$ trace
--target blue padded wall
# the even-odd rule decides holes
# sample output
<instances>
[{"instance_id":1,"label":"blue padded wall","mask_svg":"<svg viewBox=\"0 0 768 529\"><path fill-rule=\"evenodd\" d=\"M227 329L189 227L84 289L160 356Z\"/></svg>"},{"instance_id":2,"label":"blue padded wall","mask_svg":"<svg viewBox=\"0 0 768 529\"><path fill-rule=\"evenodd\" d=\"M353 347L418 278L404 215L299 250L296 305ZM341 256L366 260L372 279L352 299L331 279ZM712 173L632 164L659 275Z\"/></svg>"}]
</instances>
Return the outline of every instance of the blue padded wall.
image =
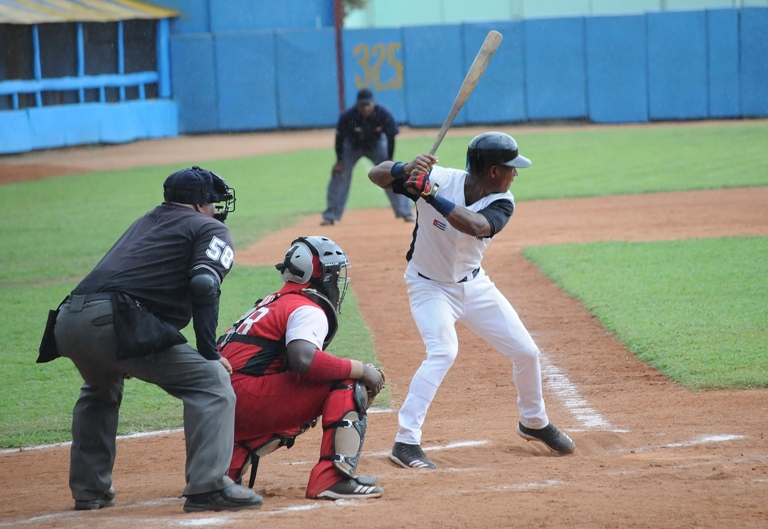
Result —
<instances>
[{"instance_id":1,"label":"blue padded wall","mask_svg":"<svg viewBox=\"0 0 768 529\"><path fill-rule=\"evenodd\" d=\"M331 28L309 31L276 32L277 88L279 126L292 128L303 127L334 127L338 119L338 99L335 42L335 32Z\"/></svg>"},{"instance_id":2,"label":"blue padded wall","mask_svg":"<svg viewBox=\"0 0 768 529\"><path fill-rule=\"evenodd\" d=\"M366 29L364 30L344 30L342 36L344 63L344 91L346 108L354 106L358 89L367 88L372 89L376 101L388 109L399 124L407 120L405 105L404 76L402 33L399 29Z\"/></svg>"},{"instance_id":3,"label":"blue padded wall","mask_svg":"<svg viewBox=\"0 0 768 529\"><path fill-rule=\"evenodd\" d=\"M53 146L58 147L70 145L67 139L67 130L74 130L76 127L62 127L61 124L66 122L66 117L71 114L70 108L74 106L79 108L79 105L60 105L48 107L32 108L27 109L32 145L32 150L47 148ZM69 141L75 141L71 137Z\"/></svg>"},{"instance_id":4,"label":"blue padded wall","mask_svg":"<svg viewBox=\"0 0 768 529\"><path fill-rule=\"evenodd\" d=\"M737 9L718 9L707 11L708 68L709 104L709 116L713 118L731 118L740 116L739 47L739 15Z\"/></svg>"},{"instance_id":5,"label":"blue padded wall","mask_svg":"<svg viewBox=\"0 0 768 529\"><path fill-rule=\"evenodd\" d=\"M217 103L217 84L215 76L213 35L207 33L203 34L172 36L170 40L172 92L179 109L179 132L186 133L212 132L219 129Z\"/></svg>"},{"instance_id":6,"label":"blue padded wall","mask_svg":"<svg viewBox=\"0 0 768 529\"><path fill-rule=\"evenodd\" d=\"M522 22L500 21L501 22L467 24L463 25L464 41L464 70L466 74L489 31L494 29L502 33L502 41L483 75L465 105L467 124L484 123L506 123L526 120L524 52L524 27Z\"/></svg>"},{"instance_id":7,"label":"blue padded wall","mask_svg":"<svg viewBox=\"0 0 768 529\"><path fill-rule=\"evenodd\" d=\"M633 16L603 17L586 17L586 62L588 93L589 116L592 121L599 123L648 122L648 110L646 58L646 20L643 15Z\"/></svg>"},{"instance_id":8,"label":"blue padded wall","mask_svg":"<svg viewBox=\"0 0 768 529\"><path fill-rule=\"evenodd\" d=\"M170 30L172 34L183 34L206 33L211 31L210 26L208 0L152 0L151 3L165 8L177 11L180 16L170 19Z\"/></svg>"},{"instance_id":9,"label":"blue padded wall","mask_svg":"<svg viewBox=\"0 0 768 529\"><path fill-rule=\"evenodd\" d=\"M648 42L649 116L651 120L703 119L709 116L706 21L706 11L692 11L690 12L663 12L647 14Z\"/></svg>"},{"instance_id":10,"label":"blue padded wall","mask_svg":"<svg viewBox=\"0 0 768 529\"><path fill-rule=\"evenodd\" d=\"M405 81L406 106L409 125L416 127L442 126L451 108L465 76L463 54L462 26L454 25L448 26L428 26L403 28L403 41L405 50ZM463 125L466 120L466 109L462 109L454 120L454 125Z\"/></svg>"},{"instance_id":11,"label":"blue padded wall","mask_svg":"<svg viewBox=\"0 0 768 529\"><path fill-rule=\"evenodd\" d=\"M541 119L566 119L587 117L586 74L584 36L584 18L543 19L524 20L525 32L526 89L528 119Z\"/></svg>"},{"instance_id":12,"label":"blue padded wall","mask_svg":"<svg viewBox=\"0 0 768 529\"><path fill-rule=\"evenodd\" d=\"M744 116L768 116L768 8L742 8L741 13L741 111Z\"/></svg>"},{"instance_id":13,"label":"blue padded wall","mask_svg":"<svg viewBox=\"0 0 768 529\"><path fill-rule=\"evenodd\" d=\"M210 0L211 32L251 30L295 29L304 28L333 27L333 2L329 0Z\"/></svg>"},{"instance_id":14,"label":"blue padded wall","mask_svg":"<svg viewBox=\"0 0 768 529\"><path fill-rule=\"evenodd\" d=\"M273 129L278 127L276 88L276 73L274 35L272 32L232 32L226 33L214 34L215 48L215 60L218 100L219 126L221 130L246 130Z\"/></svg>"},{"instance_id":15,"label":"blue padded wall","mask_svg":"<svg viewBox=\"0 0 768 529\"><path fill-rule=\"evenodd\" d=\"M28 114L26 110L0 111L0 154L24 152L32 150L33 146L32 134L28 118Z\"/></svg>"},{"instance_id":16,"label":"blue padded wall","mask_svg":"<svg viewBox=\"0 0 768 529\"><path fill-rule=\"evenodd\" d=\"M100 133L100 143L122 143L147 138L173 137L178 135L178 113L177 106L173 101L153 100L141 101L137 100L118 104L106 104L92 105L98 114Z\"/></svg>"},{"instance_id":17,"label":"blue padded wall","mask_svg":"<svg viewBox=\"0 0 768 529\"><path fill-rule=\"evenodd\" d=\"M101 143L121 143L147 138L158 138L178 135L178 119L177 106L173 101L163 100L136 101L118 103L97 103L60 105L14 111L0 111L0 131L13 130L13 134L0 134L0 154L24 152L32 150L64 147L77 145Z\"/></svg>"}]
</instances>

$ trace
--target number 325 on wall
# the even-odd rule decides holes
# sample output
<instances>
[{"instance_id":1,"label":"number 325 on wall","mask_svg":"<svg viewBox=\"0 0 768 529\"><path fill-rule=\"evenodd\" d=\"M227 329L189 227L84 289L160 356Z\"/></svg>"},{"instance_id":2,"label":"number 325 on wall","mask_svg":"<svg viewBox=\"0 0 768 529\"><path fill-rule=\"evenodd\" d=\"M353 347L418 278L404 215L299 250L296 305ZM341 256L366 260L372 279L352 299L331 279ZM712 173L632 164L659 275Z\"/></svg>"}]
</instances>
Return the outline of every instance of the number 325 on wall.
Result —
<instances>
[{"instance_id":1,"label":"number 325 on wall","mask_svg":"<svg viewBox=\"0 0 768 529\"><path fill-rule=\"evenodd\" d=\"M360 43L353 48L353 54L363 71L363 77L356 73L354 80L358 89L372 86L375 90L397 90L401 88L403 83L403 63L394 56L401 47L401 43L397 42L391 43L377 43L370 47L364 43ZM384 82L381 78L382 66L385 60L394 71L394 76L389 78Z\"/></svg>"}]
</instances>

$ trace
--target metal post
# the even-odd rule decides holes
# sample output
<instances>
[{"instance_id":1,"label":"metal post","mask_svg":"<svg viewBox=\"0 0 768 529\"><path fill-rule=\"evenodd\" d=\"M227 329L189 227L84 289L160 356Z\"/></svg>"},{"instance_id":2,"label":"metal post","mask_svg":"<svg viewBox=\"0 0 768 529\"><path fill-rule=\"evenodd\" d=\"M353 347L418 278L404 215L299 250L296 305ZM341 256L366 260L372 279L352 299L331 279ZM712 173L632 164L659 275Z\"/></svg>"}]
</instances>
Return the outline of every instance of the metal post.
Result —
<instances>
[{"instance_id":1,"label":"metal post","mask_svg":"<svg viewBox=\"0 0 768 529\"><path fill-rule=\"evenodd\" d=\"M34 53L34 75L36 80L40 81L42 77L41 70L40 45L39 40L38 25L34 24L32 27L33 53ZM42 107L41 91L35 92L36 104L37 107Z\"/></svg>"},{"instance_id":2,"label":"metal post","mask_svg":"<svg viewBox=\"0 0 768 529\"><path fill-rule=\"evenodd\" d=\"M170 36L169 19L161 19L157 21L156 32L156 55L158 79L158 98L170 98L171 94L170 62L169 55L169 40Z\"/></svg>"},{"instance_id":3,"label":"metal post","mask_svg":"<svg viewBox=\"0 0 768 529\"><path fill-rule=\"evenodd\" d=\"M84 77L84 41L83 26L81 22L78 22L76 26L77 28L77 61L78 59L77 71L78 77ZM84 103L84 88L81 87L78 92L79 100L80 103Z\"/></svg>"},{"instance_id":4,"label":"metal post","mask_svg":"<svg viewBox=\"0 0 768 529\"><path fill-rule=\"evenodd\" d=\"M125 74L124 47L124 27L123 22L121 19L118 23L118 34L117 38L118 54L118 74L122 76ZM120 101L125 101L125 86L119 86L119 95Z\"/></svg>"},{"instance_id":5,"label":"metal post","mask_svg":"<svg viewBox=\"0 0 768 529\"><path fill-rule=\"evenodd\" d=\"M336 47L337 71L338 94L339 102L339 114L343 113L345 109L344 78L343 63L342 32L344 14L344 10L342 0L334 0L334 19Z\"/></svg>"}]
</instances>

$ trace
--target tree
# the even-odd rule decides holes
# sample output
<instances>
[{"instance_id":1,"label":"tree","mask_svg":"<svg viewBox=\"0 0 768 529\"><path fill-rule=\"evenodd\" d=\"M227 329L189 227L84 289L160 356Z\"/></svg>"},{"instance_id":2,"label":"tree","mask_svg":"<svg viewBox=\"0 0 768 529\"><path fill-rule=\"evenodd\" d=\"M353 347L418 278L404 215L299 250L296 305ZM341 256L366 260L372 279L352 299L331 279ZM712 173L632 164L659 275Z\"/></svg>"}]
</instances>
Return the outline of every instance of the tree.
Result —
<instances>
[{"instance_id":1,"label":"tree","mask_svg":"<svg viewBox=\"0 0 768 529\"><path fill-rule=\"evenodd\" d=\"M364 9L368 5L368 0L343 0L344 8L344 12L345 16L349 14L352 10L359 9Z\"/></svg>"}]
</instances>

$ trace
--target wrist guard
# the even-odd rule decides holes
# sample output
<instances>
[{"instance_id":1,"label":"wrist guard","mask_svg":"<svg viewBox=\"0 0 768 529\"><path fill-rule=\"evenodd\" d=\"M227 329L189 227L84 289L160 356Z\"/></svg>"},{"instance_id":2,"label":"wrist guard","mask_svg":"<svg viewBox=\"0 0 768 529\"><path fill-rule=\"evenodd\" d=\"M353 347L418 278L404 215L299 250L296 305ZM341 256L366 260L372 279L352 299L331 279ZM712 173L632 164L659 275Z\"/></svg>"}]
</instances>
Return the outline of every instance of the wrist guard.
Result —
<instances>
[{"instance_id":1,"label":"wrist guard","mask_svg":"<svg viewBox=\"0 0 768 529\"><path fill-rule=\"evenodd\" d=\"M406 164L403 162L395 162L392 166L390 170L390 175L396 180L405 179L406 175L404 168Z\"/></svg>"}]
</instances>

